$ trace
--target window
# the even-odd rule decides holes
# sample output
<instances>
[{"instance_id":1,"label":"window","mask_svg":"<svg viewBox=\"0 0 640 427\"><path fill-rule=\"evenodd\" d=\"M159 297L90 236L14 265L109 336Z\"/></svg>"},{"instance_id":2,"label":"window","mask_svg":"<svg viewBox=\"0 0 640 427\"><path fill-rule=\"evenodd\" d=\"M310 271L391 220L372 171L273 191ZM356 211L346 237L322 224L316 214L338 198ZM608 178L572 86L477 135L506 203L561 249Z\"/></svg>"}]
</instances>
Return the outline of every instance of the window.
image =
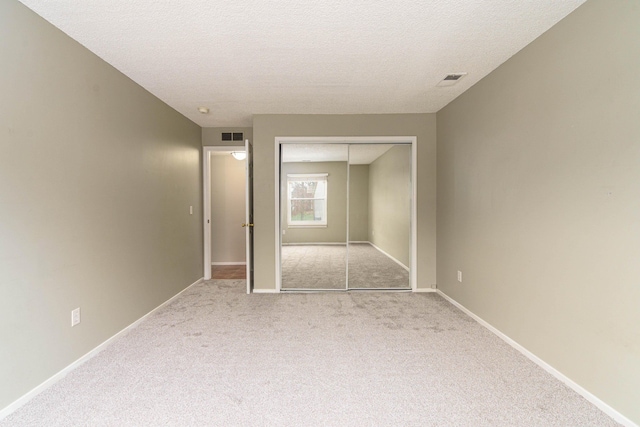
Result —
<instances>
[{"instance_id":1,"label":"window","mask_svg":"<svg viewBox=\"0 0 640 427\"><path fill-rule=\"evenodd\" d=\"M287 174L288 225L294 227L298 226L303 227L327 227L327 178L328 174Z\"/></svg>"}]
</instances>

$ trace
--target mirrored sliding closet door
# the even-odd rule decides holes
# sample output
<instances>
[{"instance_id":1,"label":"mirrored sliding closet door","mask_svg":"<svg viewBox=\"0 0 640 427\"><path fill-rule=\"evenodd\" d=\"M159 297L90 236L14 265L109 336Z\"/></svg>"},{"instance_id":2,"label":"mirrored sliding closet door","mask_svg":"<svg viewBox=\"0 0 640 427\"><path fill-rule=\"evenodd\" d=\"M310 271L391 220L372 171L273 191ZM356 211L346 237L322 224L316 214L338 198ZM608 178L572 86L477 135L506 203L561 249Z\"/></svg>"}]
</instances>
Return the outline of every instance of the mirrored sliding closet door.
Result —
<instances>
[{"instance_id":1,"label":"mirrored sliding closet door","mask_svg":"<svg viewBox=\"0 0 640 427\"><path fill-rule=\"evenodd\" d=\"M410 144L375 144L288 143L281 144L280 180L281 290L350 290L411 289L409 269L411 262L412 156Z\"/></svg>"},{"instance_id":2,"label":"mirrored sliding closet door","mask_svg":"<svg viewBox=\"0 0 640 427\"><path fill-rule=\"evenodd\" d=\"M354 144L349 146L349 210L348 289L410 289L409 267L410 263L411 221L411 146L407 144Z\"/></svg>"},{"instance_id":3,"label":"mirrored sliding closet door","mask_svg":"<svg viewBox=\"0 0 640 427\"><path fill-rule=\"evenodd\" d=\"M347 273L347 200L348 178L348 146L343 144L282 144L281 149L280 197L281 251L281 290L345 290Z\"/></svg>"}]
</instances>

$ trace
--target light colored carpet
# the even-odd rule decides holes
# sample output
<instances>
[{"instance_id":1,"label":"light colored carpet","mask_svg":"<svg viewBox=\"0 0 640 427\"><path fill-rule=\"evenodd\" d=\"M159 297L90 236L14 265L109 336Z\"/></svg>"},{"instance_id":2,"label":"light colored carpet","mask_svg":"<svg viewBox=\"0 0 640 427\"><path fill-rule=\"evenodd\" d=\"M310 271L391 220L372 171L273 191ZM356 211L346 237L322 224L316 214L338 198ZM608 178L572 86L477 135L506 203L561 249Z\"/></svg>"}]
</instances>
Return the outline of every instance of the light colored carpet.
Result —
<instances>
[{"instance_id":1,"label":"light colored carpet","mask_svg":"<svg viewBox=\"0 0 640 427\"><path fill-rule=\"evenodd\" d=\"M349 274L349 289L366 288L410 288L409 272L390 258L382 253L374 247L366 243L360 244L354 243L350 243L348 252Z\"/></svg>"},{"instance_id":2,"label":"light colored carpet","mask_svg":"<svg viewBox=\"0 0 640 427\"><path fill-rule=\"evenodd\" d=\"M615 426L611 419L436 294L386 293L346 293L246 295L244 280L218 280L198 284L152 316L3 421L1 426L414 426Z\"/></svg>"},{"instance_id":3,"label":"light colored carpet","mask_svg":"<svg viewBox=\"0 0 640 427\"><path fill-rule=\"evenodd\" d=\"M346 289L346 245L283 245L281 251L281 285L282 289L300 288L305 289Z\"/></svg>"},{"instance_id":4,"label":"light colored carpet","mask_svg":"<svg viewBox=\"0 0 640 427\"><path fill-rule=\"evenodd\" d=\"M346 246L336 245L287 245L282 247L282 289L345 289L346 281L347 250ZM348 252L349 282L349 289L366 288L410 288L409 275L408 271L369 244L350 243Z\"/></svg>"}]
</instances>

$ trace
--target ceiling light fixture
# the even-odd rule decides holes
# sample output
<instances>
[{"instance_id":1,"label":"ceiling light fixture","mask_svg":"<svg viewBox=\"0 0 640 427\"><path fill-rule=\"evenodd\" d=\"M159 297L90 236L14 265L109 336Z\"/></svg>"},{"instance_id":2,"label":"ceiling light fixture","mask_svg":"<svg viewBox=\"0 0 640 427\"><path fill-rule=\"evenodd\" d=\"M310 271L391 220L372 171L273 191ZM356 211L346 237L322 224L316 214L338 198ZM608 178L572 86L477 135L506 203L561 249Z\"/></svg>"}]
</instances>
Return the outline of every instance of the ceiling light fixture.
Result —
<instances>
[{"instance_id":1,"label":"ceiling light fixture","mask_svg":"<svg viewBox=\"0 0 640 427\"><path fill-rule=\"evenodd\" d=\"M237 160L244 160L246 157L246 152L242 151L235 151L237 152L232 152L231 155Z\"/></svg>"},{"instance_id":2,"label":"ceiling light fixture","mask_svg":"<svg viewBox=\"0 0 640 427\"><path fill-rule=\"evenodd\" d=\"M202 114L208 114L210 110L208 109L210 108L204 107L198 107L198 111Z\"/></svg>"}]
</instances>

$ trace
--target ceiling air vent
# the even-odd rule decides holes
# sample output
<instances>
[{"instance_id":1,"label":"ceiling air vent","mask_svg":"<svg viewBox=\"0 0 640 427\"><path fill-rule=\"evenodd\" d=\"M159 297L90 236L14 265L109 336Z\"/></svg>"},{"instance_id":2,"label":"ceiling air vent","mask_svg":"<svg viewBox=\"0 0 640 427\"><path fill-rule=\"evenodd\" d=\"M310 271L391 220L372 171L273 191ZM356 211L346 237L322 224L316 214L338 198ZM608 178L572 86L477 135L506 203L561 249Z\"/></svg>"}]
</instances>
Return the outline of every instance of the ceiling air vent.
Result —
<instances>
[{"instance_id":1,"label":"ceiling air vent","mask_svg":"<svg viewBox=\"0 0 640 427\"><path fill-rule=\"evenodd\" d=\"M452 73L454 74L449 74L441 81L436 85L441 87L445 86L451 86L455 84L467 74L468 73Z\"/></svg>"}]
</instances>

